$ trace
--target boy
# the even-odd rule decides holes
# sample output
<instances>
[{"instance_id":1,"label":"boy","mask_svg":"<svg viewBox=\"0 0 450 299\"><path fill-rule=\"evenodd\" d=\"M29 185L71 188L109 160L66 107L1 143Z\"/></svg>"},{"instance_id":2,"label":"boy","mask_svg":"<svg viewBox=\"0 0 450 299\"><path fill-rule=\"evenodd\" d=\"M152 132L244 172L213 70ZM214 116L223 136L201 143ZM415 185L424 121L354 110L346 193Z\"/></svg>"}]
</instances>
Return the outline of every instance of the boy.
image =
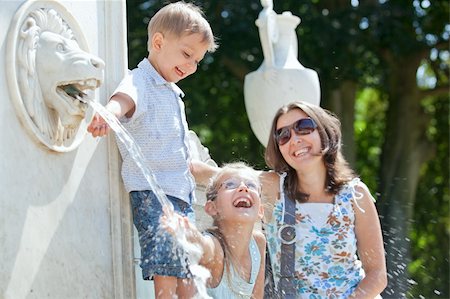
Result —
<instances>
[{"instance_id":1,"label":"boy","mask_svg":"<svg viewBox=\"0 0 450 299\"><path fill-rule=\"evenodd\" d=\"M158 182L173 205L176 212L194 219L192 206L195 184L189 168L190 158L187 137L188 128L182 99L183 93L174 83L196 72L198 64L207 52L214 52L217 47L212 31L201 10L195 5L181 1L166 5L153 16L148 26L148 57L143 59L122 81L105 107L117 117L134 138L141 149ZM133 212L134 223L138 231L141 248L141 267L144 280L154 279L155 294L157 298L172 298L176 295L180 298L192 298L195 293L190 273L180 255L173 252L172 248L175 243L168 234L162 236L158 233L159 219L162 214L161 206L156 196L150 189L149 184L122 143L117 142L123 160L122 169L122 176L126 189L129 193ZM106 135L110 129L106 123L97 113L87 129L94 137Z\"/></svg>"}]
</instances>

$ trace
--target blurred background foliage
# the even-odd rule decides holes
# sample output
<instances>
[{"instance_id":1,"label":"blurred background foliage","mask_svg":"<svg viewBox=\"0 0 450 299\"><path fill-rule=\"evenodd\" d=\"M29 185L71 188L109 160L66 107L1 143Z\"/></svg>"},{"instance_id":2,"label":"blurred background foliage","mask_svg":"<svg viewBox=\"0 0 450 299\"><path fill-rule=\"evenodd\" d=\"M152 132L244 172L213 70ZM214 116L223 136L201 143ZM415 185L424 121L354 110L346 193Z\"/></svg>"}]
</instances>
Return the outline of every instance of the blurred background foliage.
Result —
<instances>
[{"instance_id":1,"label":"blurred background foliage","mask_svg":"<svg viewBox=\"0 0 450 299\"><path fill-rule=\"evenodd\" d=\"M384 235L389 277L389 285L383 294L383 298L450 298L449 275L450 196L449 191L449 72L450 60L449 43L450 29L448 1L428 0L274 0L274 9L278 14L288 10L302 19L297 29L299 48L299 60L304 66L317 71L321 82L321 105L334 112L341 118L344 135L344 151L349 161L367 184L376 198ZM202 7L211 25L220 45L216 53L208 54L201 63L197 73L178 83L186 94L184 99L190 128L195 131L214 159L219 164L235 160L244 160L260 169L267 169L263 158L264 148L252 133L244 105L243 86L245 75L257 69L264 59L255 22L262 7L259 0L206 0L193 2ZM152 15L168 1L147 0L127 1L129 67L134 68L141 59L147 56L147 25Z\"/></svg>"}]
</instances>

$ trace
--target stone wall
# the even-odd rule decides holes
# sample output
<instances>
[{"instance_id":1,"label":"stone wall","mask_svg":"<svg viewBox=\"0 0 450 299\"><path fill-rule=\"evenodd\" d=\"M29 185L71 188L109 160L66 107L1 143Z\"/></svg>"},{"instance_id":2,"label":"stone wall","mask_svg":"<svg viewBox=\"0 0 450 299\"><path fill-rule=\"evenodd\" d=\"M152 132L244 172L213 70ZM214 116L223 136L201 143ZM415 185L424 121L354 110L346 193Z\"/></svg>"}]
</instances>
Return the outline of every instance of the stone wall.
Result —
<instances>
[{"instance_id":1,"label":"stone wall","mask_svg":"<svg viewBox=\"0 0 450 299\"><path fill-rule=\"evenodd\" d=\"M8 29L25 15L40 5L47 8L55 5L57 13L62 8L61 14L73 16L83 33L88 52L102 58L106 65L102 86L93 94L97 101L104 103L124 74L126 67L125 1L76 1L46 2L5 1L0 4L0 91L2 102L0 106L0 141L0 298L10 299L31 298L135 298L135 290L132 245L132 229L127 198L120 181L118 153L112 136L101 140L82 134L79 145L65 152L51 149L36 138L14 95L16 87L7 83L15 80L11 67L11 50L18 45L12 45L16 33L8 35Z\"/></svg>"}]
</instances>

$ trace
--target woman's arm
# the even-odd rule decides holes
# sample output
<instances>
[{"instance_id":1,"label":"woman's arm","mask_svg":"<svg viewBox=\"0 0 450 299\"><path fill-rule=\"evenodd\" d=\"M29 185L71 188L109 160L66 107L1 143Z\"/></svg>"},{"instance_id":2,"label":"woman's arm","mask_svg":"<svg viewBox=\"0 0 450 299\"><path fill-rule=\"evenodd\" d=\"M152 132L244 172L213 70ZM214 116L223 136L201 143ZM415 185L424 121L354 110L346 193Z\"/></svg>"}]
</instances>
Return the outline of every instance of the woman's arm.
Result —
<instances>
[{"instance_id":1,"label":"woman's arm","mask_svg":"<svg viewBox=\"0 0 450 299\"><path fill-rule=\"evenodd\" d=\"M270 171L259 171L259 177L261 182L262 188L262 193L261 195L263 202L268 202L273 204L277 200L279 196L279 176L277 173ZM199 160L195 159L191 160L190 169L198 185L206 186L211 178L220 170L220 167L216 167L208 164Z\"/></svg>"},{"instance_id":2,"label":"woman's arm","mask_svg":"<svg viewBox=\"0 0 450 299\"><path fill-rule=\"evenodd\" d=\"M257 244L259 251L261 255L261 261L260 265L259 272L256 279L255 284L252 295L251 299L262 299L264 295L265 270L265 265L266 245L266 241L265 237L263 233L259 231L254 231L253 236Z\"/></svg>"},{"instance_id":3,"label":"woman's arm","mask_svg":"<svg viewBox=\"0 0 450 299\"><path fill-rule=\"evenodd\" d=\"M365 278L359 284L350 298L374 298L384 290L387 284L387 276L382 233L377 211L374 202L373 198L367 188L363 183L356 187L356 191L362 194L362 199L356 199L360 208L354 206L355 214L355 227L358 251L358 255L362 263L363 268L365 272Z\"/></svg>"},{"instance_id":4,"label":"woman's arm","mask_svg":"<svg viewBox=\"0 0 450 299\"><path fill-rule=\"evenodd\" d=\"M268 223L266 222L270 221L275 203L280 197L280 191L279 189L280 179L279 175L275 172L271 171L267 172L268 171L261 171L259 176L262 186L261 198L264 209L264 215L263 222Z\"/></svg>"},{"instance_id":5,"label":"woman's arm","mask_svg":"<svg viewBox=\"0 0 450 299\"><path fill-rule=\"evenodd\" d=\"M211 178L221 169L218 167L212 166L206 163L199 160L191 160L190 169L195 179L197 185L203 186L207 186L209 182L210 178Z\"/></svg>"}]
</instances>

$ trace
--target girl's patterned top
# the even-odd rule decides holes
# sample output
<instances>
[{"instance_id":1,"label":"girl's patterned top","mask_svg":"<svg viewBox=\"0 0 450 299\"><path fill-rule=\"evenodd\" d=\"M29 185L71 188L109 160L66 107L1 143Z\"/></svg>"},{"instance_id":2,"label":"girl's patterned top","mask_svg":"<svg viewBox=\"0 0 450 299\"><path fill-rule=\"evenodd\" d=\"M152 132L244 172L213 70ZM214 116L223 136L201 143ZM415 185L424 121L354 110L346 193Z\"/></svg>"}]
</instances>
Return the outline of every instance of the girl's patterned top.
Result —
<instances>
[{"instance_id":1,"label":"girl's patterned top","mask_svg":"<svg viewBox=\"0 0 450 299\"><path fill-rule=\"evenodd\" d=\"M362 195L355 190L355 186L363 184L357 177L346 184L334 198L334 203L330 204L322 203L302 203L296 202L296 214L295 229L296 233L295 250L295 276L294 281L298 298L347 298L354 290L365 275L360 262L356 255L355 216L353 208L361 209L357 203ZM280 179L280 199L275 203L271 221L265 225L268 247L274 276L275 286L279 285L280 269L281 241L278 236L279 228L284 224L284 209L286 197L282 187L286 174L281 174Z\"/></svg>"}]
</instances>

